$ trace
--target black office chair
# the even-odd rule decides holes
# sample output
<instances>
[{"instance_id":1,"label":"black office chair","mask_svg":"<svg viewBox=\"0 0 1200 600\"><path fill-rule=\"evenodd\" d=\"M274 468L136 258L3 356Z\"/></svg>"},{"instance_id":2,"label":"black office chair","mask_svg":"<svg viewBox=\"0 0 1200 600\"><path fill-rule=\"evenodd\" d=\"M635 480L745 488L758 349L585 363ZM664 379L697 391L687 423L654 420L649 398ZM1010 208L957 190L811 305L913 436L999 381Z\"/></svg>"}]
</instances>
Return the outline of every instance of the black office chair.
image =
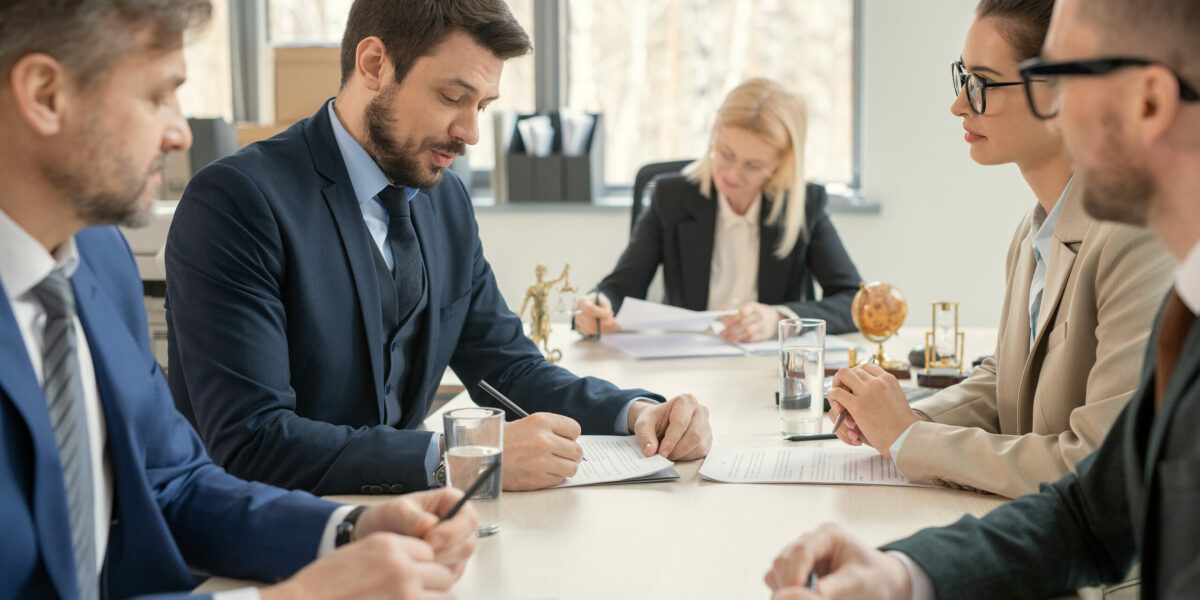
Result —
<instances>
[{"instance_id":1,"label":"black office chair","mask_svg":"<svg viewBox=\"0 0 1200 600\"><path fill-rule=\"evenodd\" d=\"M644 206L648 203L648 199L652 197L654 186L654 179L662 175L666 175L680 172L683 168L694 161L693 158L688 160L681 160L649 163L641 167L636 174L633 187L633 200L631 210L631 222L630 231L632 235Z\"/></svg>"}]
</instances>

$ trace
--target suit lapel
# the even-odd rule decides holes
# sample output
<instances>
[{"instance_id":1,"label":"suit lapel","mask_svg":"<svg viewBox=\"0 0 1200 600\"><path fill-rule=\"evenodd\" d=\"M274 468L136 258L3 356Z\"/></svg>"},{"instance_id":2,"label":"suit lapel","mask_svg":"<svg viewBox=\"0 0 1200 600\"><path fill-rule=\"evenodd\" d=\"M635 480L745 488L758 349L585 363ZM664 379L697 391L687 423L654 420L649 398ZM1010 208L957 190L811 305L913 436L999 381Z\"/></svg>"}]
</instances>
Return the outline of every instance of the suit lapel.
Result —
<instances>
[{"instance_id":1,"label":"suit lapel","mask_svg":"<svg viewBox=\"0 0 1200 600\"><path fill-rule=\"evenodd\" d=\"M370 244L374 243L369 237L353 187L337 146L327 110L321 109L305 126L305 135L318 172L332 183L321 192L333 218L352 275L366 337L380 422L385 422L383 367L383 339L379 285Z\"/></svg>"},{"instance_id":2,"label":"suit lapel","mask_svg":"<svg viewBox=\"0 0 1200 600\"><path fill-rule=\"evenodd\" d=\"M70 524L63 473L44 395L33 368L6 294L0 285L0 355L0 386L25 422L33 447L33 502L39 549L50 577L60 597L73 597L76 593L74 558L72 551Z\"/></svg>"},{"instance_id":3,"label":"suit lapel","mask_svg":"<svg viewBox=\"0 0 1200 600\"><path fill-rule=\"evenodd\" d=\"M1015 260L1009 275L1009 293L1008 312L1005 316L1006 325L1001 333L1000 348L1003 357L998 362L998 391L1006 396L998 401L1000 426L1002 431L1021 431L1022 406L1031 403L1036 380L1028 375L1032 369L1028 305L1029 301L1029 287L1032 280L1035 263L1031 247L1031 217L1027 216L1023 222L1024 234L1021 238ZM1012 323L1019 323L1024 326L1012 327Z\"/></svg>"},{"instance_id":4,"label":"suit lapel","mask_svg":"<svg viewBox=\"0 0 1200 600\"><path fill-rule=\"evenodd\" d=\"M410 389L418 389L412 402L421 403L426 396L423 389L425 382L435 382L440 380L440 374L433 372L436 367L435 355L437 348L431 341L439 339L440 310L441 300L440 296L442 271L438 259L438 253L432 251L437 241L435 235L436 229L433 203L426 192L420 191L410 202L412 218L419 242L425 267L427 282L426 288L428 296L424 318L425 324L422 335L416 346L420 355L410 377L420 377L415 381L410 382ZM425 407L414 406L419 412L419 416L415 416L416 422L423 418ZM409 419L411 415L405 414L405 420Z\"/></svg>"},{"instance_id":5,"label":"suit lapel","mask_svg":"<svg viewBox=\"0 0 1200 600\"><path fill-rule=\"evenodd\" d=\"M1179 406L1186 390L1190 389L1195 385L1195 381L1200 372L1200 318L1193 323L1164 392L1164 398L1153 419L1144 463L1145 467L1145 478L1148 490L1150 481L1156 471L1153 467L1158 461L1167 435L1173 421L1173 417ZM1155 383L1152 376L1149 386L1149 394L1153 403L1153 392Z\"/></svg>"},{"instance_id":6,"label":"suit lapel","mask_svg":"<svg viewBox=\"0 0 1200 600\"><path fill-rule=\"evenodd\" d=\"M714 191L709 199L699 195L689 198L685 206L693 219L679 222L676 226L679 246L676 250L680 259L683 293L683 303L685 307L700 310L707 310L717 210L716 203L718 201Z\"/></svg>"},{"instance_id":7,"label":"suit lapel","mask_svg":"<svg viewBox=\"0 0 1200 600\"><path fill-rule=\"evenodd\" d=\"M758 292L758 302L766 304L780 304L787 300L786 295L788 275L794 260L802 260L796 251L791 252L787 258L782 259L776 258L775 251L782 233L782 226L767 225L767 221L772 207L765 194L760 200L761 204L759 229L760 243L757 284ZM807 246L797 239L796 246L802 249ZM806 290L807 286L801 283L800 290ZM810 297L803 300L812 300Z\"/></svg>"},{"instance_id":8,"label":"suit lapel","mask_svg":"<svg viewBox=\"0 0 1200 600\"><path fill-rule=\"evenodd\" d=\"M1031 348L1022 379L1021 418L1022 431L1031 430L1034 392L1041 367L1040 358L1044 356L1049 332L1059 309L1076 260L1079 247L1088 228L1094 221L1084 212L1081 196L1082 186L1073 186L1061 200L1063 204L1053 235L1054 243L1046 260L1046 276L1034 342ZM1028 323L1028 288L1024 294L1025 300L1022 305ZM1032 250L1025 248L1031 244L1031 240L1023 240L1022 254L1028 251L1032 261Z\"/></svg>"}]
</instances>

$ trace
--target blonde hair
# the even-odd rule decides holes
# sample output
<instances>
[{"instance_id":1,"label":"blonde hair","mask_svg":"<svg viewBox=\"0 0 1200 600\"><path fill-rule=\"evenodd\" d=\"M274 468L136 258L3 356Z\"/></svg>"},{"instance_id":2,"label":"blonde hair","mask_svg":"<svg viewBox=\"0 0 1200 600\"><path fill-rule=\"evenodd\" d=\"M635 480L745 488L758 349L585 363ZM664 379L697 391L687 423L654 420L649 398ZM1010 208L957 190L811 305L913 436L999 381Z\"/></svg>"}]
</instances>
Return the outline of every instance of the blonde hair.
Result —
<instances>
[{"instance_id":1,"label":"blonde hair","mask_svg":"<svg viewBox=\"0 0 1200 600\"><path fill-rule=\"evenodd\" d=\"M766 223L777 226L782 222L783 233L774 254L781 259L789 255L805 227L806 182L804 176L804 150L806 131L806 106L803 100L774 81L764 78L753 78L742 83L730 92L717 112L712 128L708 153L682 170L688 179L698 184L703 195L709 199L713 176L713 160L711 151L719 131L724 127L737 127L755 134L765 143L780 152L781 162L774 175L764 184L763 193L773 201Z\"/></svg>"}]
</instances>

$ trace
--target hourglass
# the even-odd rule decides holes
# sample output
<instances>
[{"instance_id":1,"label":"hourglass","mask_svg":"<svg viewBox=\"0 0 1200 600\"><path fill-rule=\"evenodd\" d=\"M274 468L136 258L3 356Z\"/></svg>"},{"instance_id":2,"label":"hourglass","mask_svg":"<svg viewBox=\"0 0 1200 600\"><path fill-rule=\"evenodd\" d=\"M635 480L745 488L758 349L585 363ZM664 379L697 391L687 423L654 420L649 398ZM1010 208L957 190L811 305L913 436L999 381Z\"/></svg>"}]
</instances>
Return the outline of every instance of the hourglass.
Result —
<instances>
[{"instance_id":1,"label":"hourglass","mask_svg":"<svg viewBox=\"0 0 1200 600\"><path fill-rule=\"evenodd\" d=\"M963 358L965 343L965 333L959 330L958 310L959 302L935 301L932 304L932 330L925 333L925 366L918 374L918 385L925 387L945 388L960 382L967 377L963 367Z\"/></svg>"}]
</instances>

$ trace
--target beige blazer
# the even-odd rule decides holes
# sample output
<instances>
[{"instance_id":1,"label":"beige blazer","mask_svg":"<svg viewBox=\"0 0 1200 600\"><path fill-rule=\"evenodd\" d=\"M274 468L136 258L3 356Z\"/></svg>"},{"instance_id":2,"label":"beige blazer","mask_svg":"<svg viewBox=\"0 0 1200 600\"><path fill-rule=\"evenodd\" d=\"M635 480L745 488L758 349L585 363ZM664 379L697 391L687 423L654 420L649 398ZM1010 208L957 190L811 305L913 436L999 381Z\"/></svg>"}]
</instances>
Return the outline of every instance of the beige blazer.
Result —
<instances>
[{"instance_id":1,"label":"beige blazer","mask_svg":"<svg viewBox=\"0 0 1200 600\"><path fill-rule=\"evenodd\" d=\"M1020 221L1006 259L1006 292L999 324L996 354L977 367L964 382L914 404L934 420L915 424L895 458L899 470L911 481L991 492L1012 498L1037 491L1039 483L1058 480L1101 444L1108 430L1137 387L1147 342L1160 301L1171 285L1174 262L1146 229L1093 220L1084 210L1078 181L1065 195L1048 262L1037 336L1030 351L1029 290L1035 264L1031 240L1032 212Z\"/></svg>"}]
</instances>

